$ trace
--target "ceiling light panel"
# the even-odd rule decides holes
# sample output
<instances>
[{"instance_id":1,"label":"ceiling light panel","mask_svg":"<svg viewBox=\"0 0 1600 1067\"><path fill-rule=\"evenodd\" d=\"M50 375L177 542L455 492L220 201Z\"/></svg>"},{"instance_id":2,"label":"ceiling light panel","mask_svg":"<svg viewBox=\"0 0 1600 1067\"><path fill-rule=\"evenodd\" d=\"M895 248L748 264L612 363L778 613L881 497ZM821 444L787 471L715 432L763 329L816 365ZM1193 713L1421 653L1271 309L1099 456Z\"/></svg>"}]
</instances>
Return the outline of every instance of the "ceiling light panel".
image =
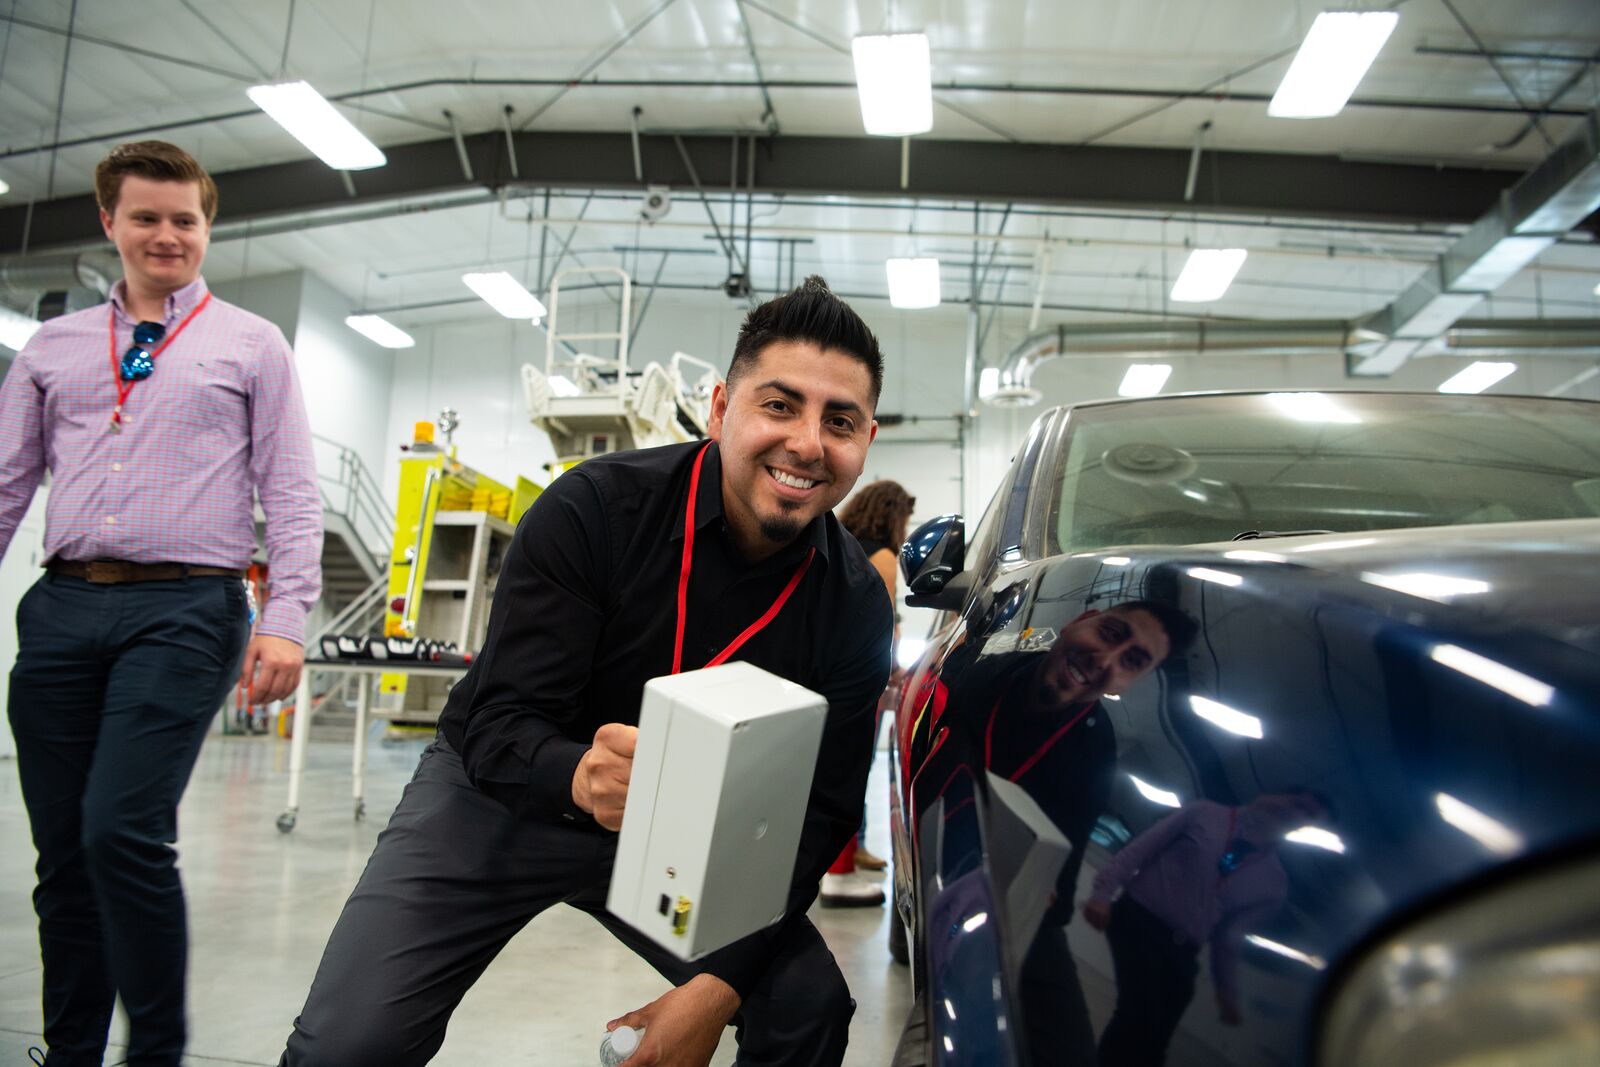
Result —
<instances>
[{"instance_id":1,"label":"ceiling light panel","mask_svg":"<svg viewBox=\"0 0 1600 1067\"><path fill-rule=\"evenodd\" d=\"M380 346L392 349L401 349L413 347L416 341L410 334L378 315L350 315L344 320L346 325Z\"/></svg>"},{"instance_id":2,"label":"ceiling light panel","mask_svg":"<svg viewBox=\"0 0 1600 1067\"><path fill-rule=\"evenodd\" d=\"M858 36L851 42L864 128L869 135L906 136L928 132L932 129L931 64L928 39L924 33Z\"/></svg>"},{"instance_id":3,"label":"ceiling light panel","mask_svg":"<svg viewBox=\"0 0 1600 1067\"><path fill-rule=\"evenodd\" d=\"M1139 397L1156 395L1160 393L1172 371L1171 365L1163 364L1131 364L1118 389L1118 394L1127 397Z\"/></svg>"},{"instance_id":4,"label":"ceiling light panel","mask_svg":"<svg viewBox=\"0 0 1600 1067\"><path fill-rule=\"evenodd\" d=\"M892 307L904 309L924 309L938 306L941 300L939 260L935 258L891 258L885 261Z\"/></svg>"},{"instance_id":5,"label":"ceiling light panel","mask_svg":"<svg viewBox=\"0 0 1600 1067\"><path fill-rule=\"evenodd\" d=\"M462 277L463 282L505 318L530 320L536 322L547 314L547 310L540 300L530 292L507 271L466 273Z\"/></svg>"},{"instance_id":6,"label":"ceiling light panel","mask_svg":"<svg viewBox=\"0 0 1600 1067\"><path fill-rule=\"evenodd\" d=\"M1515 363L1503 362L1477 361L1465 368L1438 386L1436 390L1442 393L1471 394L1480 393L1503 379L1515 371L1517 367Z\"/></svg>"},{"instance_id":7,"label":"ceiling light panel","mask_svg":"<svg viewBox=\"0 0 1600 1067\"><path fill-rule=\"evenodd\" d=\"M1399 14L1391 11L1364 12L1334 11L1318 14L1268 107L1268 115L1281 118L1315 118L1336 115L1341 111L1396 26Z\"/></svg>"},{"instance_id":8,"label":"ceiling light panel","mask_svg":"<svg viewBox=\"0 0 1600 1067\"><path fill-rule=\"evenodd\" d=\"M1247 257L1247 250L1238 248L1192 250L1170 293L1170 299L1175 302L1211 302L1219 299L1225 294Z\"/></svg>"},{"instance_id":9,"label":"ceiling light panel","mask_svg":"<svg viewBox=\"0 0 1600 1067\"><path fill-rule=\"evenodd\" d=\"M382 166L387 162L384 153L361 133L314 88L304 81L252 86L246 93L253 102L327 165L336 170L364 170Z\"/></svg>"}]
</instances>

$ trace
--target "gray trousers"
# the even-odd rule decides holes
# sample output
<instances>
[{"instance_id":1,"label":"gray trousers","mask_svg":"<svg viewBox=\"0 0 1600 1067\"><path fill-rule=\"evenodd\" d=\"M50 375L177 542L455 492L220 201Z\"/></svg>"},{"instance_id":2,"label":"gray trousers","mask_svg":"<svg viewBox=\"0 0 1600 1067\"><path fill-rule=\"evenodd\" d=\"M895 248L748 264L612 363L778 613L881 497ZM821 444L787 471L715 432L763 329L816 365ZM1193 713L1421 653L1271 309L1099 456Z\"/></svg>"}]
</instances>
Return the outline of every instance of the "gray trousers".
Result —
<instances>
[{"instance_id":1,"label":"gray trousers","mask_svg":"<svg viewBox=\"0 0 1600 1067\"><path fill-rule=\"evenodd\" d=\"M604 905L617 838L563 825L514 819L506 808L471 785L455 752L441 739L429 746L336 925L279 1067L403 1067L426 1064L440 1048L454 1008L506 943L532 918L553 904L566 903L590 915L672 983L682 985L697 973L607 913ZM802 917L791 925L769 970L744 999L734 1022L739 1046L737 1063L746 1067L838 1067L842 1062L854 1005L837 964L814 926Z\"/></svg>"}]
</instances>

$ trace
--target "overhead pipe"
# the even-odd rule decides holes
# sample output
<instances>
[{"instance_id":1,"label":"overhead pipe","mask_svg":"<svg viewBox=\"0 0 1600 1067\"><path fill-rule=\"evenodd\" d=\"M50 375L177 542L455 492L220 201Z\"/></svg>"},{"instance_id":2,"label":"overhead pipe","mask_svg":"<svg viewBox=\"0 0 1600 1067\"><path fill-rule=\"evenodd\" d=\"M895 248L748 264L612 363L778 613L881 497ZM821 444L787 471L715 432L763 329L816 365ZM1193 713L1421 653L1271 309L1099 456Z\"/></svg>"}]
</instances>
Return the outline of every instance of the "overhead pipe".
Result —
<instances>
[{"instance_id":1,"label":"overhead pipe","mask_svg":"<svg viewBox=\"0 0 1600 1067\"><path fill-rule=\"evenodd\" d=\"M0 257L0 295L16 301L30 301L41 292L79 288L94 289L103 296L109 294L112 283L120 274L120 265L115 256L102 252L80 252Z\"/></svg>"},{"instance_id":2,"label":"overhead pipe","mask_svg":"<svg viewBox=\"0 0 1600 1067\"><path fill-rule=\"evenodd\" d=\"M1000 365L997 386L981 399L999 406L1027 406L1038 402L1042 395L1031 383L1034 371L1041 362L1065 356L1146 355L1173 354L1197 355L1209 352L1249 352L1261 354L1294 354L1341 351L1352 345L1382 339L1343 320L1286 320L1265 322L1197 322L1180 324L1116 323L1062 324L1026 337L1012 348Z\"/></svg>"}]
</instances>

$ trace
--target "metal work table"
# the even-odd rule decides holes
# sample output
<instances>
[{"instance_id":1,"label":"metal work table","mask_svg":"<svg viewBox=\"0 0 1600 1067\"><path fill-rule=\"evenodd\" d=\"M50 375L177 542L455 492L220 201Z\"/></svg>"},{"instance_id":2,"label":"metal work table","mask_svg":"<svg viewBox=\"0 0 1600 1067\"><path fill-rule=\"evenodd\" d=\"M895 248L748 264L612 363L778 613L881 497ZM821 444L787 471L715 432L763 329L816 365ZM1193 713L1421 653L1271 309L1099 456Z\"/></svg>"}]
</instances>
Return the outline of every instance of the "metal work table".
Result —
<instances>
[{"instance_id":1,"label":"metal work table","mask_svg":"<svg viewBox=\"0 0 1600 1067\"><path fill-rule=\"evenodd\" d=\"M447 665L402 660L386 661L334 661L311 659L305 662L296 695L289 773L290 777L286 808L277 818L276 825L280 832L287 833L293 830L297 821L300 795L313 712L310 678L313 672L362 676L358 686L352 760L354 819L364 818L364 771L368 722L371 715L372 689L378 676L389 673L454 678L465 675L470 668L469 664Z\"/></svg>"}]
</instances>

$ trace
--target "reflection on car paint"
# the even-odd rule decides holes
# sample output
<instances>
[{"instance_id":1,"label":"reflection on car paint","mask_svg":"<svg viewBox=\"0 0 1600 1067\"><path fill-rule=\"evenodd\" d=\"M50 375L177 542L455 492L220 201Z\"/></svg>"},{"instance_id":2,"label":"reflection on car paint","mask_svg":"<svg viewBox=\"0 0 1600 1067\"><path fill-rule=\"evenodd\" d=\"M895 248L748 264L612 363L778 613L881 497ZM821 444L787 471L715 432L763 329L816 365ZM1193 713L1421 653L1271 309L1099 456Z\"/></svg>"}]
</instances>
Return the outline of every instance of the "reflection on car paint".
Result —
<instances>
[{"instance_id":1,"label":"reflection on car paint","mask_svg":"<svg viewBox=\"0 0 1600 1067\"><path fill-rule=\"evenodd\" d=\"M1360 525L1259 548L1117 545L1115 553L1037 544L1017 568L995 557L965 561L976 589L910 676L897 713L898 801L905 807L896 863L918 866L910 885L931 1063L1267 1065L1305 1062L1320 1008L1342 977L1341 964L1392 928L1477 880L1600 835L1600 793L1589 784L1600 758L1600 595L1582 574L1600 573L1600 519L1386 532L1381 523L1427 511L1374 500ZM1175 647L1110 677L1095 619L1145 613ZM1285 527L1319 528L1355 497L1346 488L1322 511L1274 498ZM1202 449L1176 468L1216 496ZM1041 469L1032 485L1059 493L1063 474ZM1338 399L1340 413L1370 419L1361 399ZM1568 480L1594 479L1600 471L1573 468ZM1452 486L1452 508L1470 495ZM1049 525L1068 521L1057 503Z\"/></svg>"}]
</instances>

